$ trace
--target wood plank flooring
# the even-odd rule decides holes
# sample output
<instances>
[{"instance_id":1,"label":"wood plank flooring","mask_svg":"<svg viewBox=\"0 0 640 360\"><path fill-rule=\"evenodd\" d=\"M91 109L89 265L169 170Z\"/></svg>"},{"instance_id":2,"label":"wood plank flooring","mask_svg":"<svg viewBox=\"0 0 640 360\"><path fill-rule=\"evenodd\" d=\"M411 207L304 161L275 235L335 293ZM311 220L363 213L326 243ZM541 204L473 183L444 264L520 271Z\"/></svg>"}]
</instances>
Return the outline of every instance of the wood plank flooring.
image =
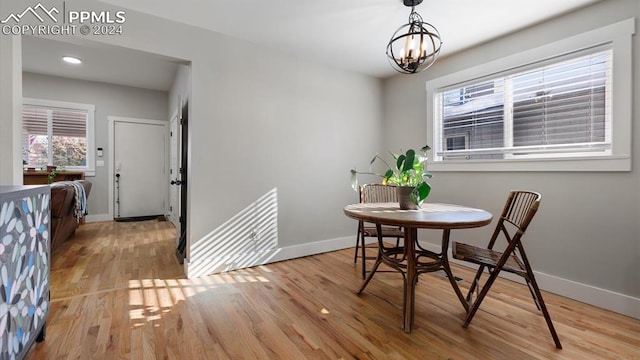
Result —
<instances>
[{"instance_id":1,"label":"wood plank flooring","mask_svg":"<svg viewBox=\"0 0 640 360\"><path fill-rule=\"evenodd\" d=\"M174 255L174 231L170 223L154 221L123 223L108 222L83 224L75 235L52 252L51 301L46 341L34 345L26 359L640 359L640 321L548 293L543 294L564 348L556 350L541 313L537 311L525 286L499 279L469 327L462 329L464 311L446 278L434 274L422 275L417 288L415 326L411 334L402 332L402 280L398 273L378 273L361 297L354 294L361 283L359 265L352 264L353 249L349 249L195 279L186 279ZM472 273L465 268L454 266L454 275L470 280ZM463 280L460 284L464 292L469 284Z\"/></svg>"}]
</instances>

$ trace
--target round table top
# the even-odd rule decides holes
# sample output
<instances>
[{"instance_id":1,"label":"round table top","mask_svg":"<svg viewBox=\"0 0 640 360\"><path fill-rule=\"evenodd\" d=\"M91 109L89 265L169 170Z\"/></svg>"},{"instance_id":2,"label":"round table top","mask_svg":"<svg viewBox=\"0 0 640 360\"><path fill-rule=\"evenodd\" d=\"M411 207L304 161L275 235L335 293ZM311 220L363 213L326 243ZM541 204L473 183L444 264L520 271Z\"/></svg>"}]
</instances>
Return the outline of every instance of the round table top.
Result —
<instances>
[{"instance_id":1,"label":"round table top","mask_svg":"<svg viewBox=\"0 0 640 360\"><path fill-rule=\"evenodd\" d=\"M374 223L420 228L443 229L459 229L479 227L487 225L492 221L492 214L484 210L457 205L434 203L423 203L420 209L416 210L401 210L397 202L391 203L362 203L347 205L344 209L344 213L348 216L354 219Z\"/></svg>"}]
</instances>

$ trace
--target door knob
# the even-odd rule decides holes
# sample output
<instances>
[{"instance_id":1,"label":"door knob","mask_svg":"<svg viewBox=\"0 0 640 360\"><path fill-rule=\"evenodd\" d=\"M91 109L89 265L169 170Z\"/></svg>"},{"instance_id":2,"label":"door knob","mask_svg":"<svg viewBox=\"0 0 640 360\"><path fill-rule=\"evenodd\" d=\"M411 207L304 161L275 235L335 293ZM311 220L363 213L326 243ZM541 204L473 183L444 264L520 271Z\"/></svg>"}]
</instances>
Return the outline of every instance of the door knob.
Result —
<instances>
[{"instance_id":1,"label":"door knob","mask_svg":"<svg viewBox=\"0 0 640 360\"><path fill-rule=\"evenodd\" d=\"M180 180L175 179L177 180L171 180L170 184L173 185L181 185L182 183L182 181Z\"/></svg>"}]
</instances>

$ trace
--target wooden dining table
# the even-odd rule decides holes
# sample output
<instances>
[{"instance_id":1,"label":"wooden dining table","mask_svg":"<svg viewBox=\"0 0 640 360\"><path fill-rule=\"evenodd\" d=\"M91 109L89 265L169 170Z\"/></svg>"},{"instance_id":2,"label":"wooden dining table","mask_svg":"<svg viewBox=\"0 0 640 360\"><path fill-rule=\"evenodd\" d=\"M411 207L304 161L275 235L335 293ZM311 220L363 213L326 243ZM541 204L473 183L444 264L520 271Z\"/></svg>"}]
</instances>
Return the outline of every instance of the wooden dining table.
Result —
<instances>
[{"instance_id":1,"label":"wooden dining table","mask_svg":"<svg viewBox=\"0 0 640 360\"><path fill-rule=\"evenodd\" d=\"M469 305L459 288L451 271L448 259L448 251L451 229L465 229L485 226L491 223L493 215L485 210L458 205L434 203L423 203L419 210L400 210L398 203L393 203L361 203L348 205L344 208L344 212L348 217L361 221L382 225L400 226L404 228L403 263L398 265L394 259L385 259L381 257L382 249L380 249L377 263L363 284L358 294L362 292L368 283L373 277L380 261L398 269L395 270L406 272L406 279L403 297L403 328L405 332L411 332L413 327L415 296L415 287L419 273L443 270L446 274L455 292L464 308L468 312ZM419 228L443 230L441 244L441 249L439 253L426 250L419 246L417 232ZM429 262L421 262L419 258L429 257Z\"/></svg>"}]
</instances>

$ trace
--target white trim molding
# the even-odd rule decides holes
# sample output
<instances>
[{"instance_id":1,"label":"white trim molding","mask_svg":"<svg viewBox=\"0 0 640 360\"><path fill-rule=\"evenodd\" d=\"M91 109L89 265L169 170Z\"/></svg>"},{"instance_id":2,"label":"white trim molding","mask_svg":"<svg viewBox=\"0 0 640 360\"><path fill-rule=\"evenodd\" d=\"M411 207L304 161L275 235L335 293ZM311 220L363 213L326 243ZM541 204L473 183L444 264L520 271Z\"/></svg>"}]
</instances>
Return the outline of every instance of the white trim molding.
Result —
<instances>
[{"instance_id":1,"label":"white trim molding","mask_svg":"<svg viewBox=\"0 0 640 360\"><path fill-rule=\"evenodd\" d=\"M32 98L28 98L24 97L22 104L25 105L29 105L54 108L60 108L78 110L87 110L86 139L87 143L86 160L86 166L74 167L67 167L67 169L84 171L86 176L95 176L95 109L95 105L91 104L78 103L65 101L51 100Z\"/></svg>"},{"instance_id":2,"label":"white trim molding","mask_svg":"<svg viewBox=\"0 0 640 360\"><path fill-rule=\"evenodd\" d=\"M98 222L111 221L113 220L113 216L109 214L91 214L85 216L85 222L88 223Z\"/></svg>"},{"instance_id":3,"label":"white trim molding","mask_svg":"<svg viewBox=\"0 0 640 360\"><path fill-rule=\"evenodd\" d=\"M534 271L537 282L541 290L562 296L621 314L635 318L640 320L640 298L638 298L570 280L540 272ZM505 272L501 272L498 276L504 279L513 281L525 285L524 279L520 276ZM449 249L450 262L454 263L458 265L474 269L479 268L473 264L452 258L451 252ZM420 245L431 251L440 252L440 246L425 242ZM463 279L470 282L473 279ZM528 293L528 290L524 289L522 290Z\"/></svg>"},{"instance_id":4,"label":"white trim molding","mask_svg":"<svg viewBox=\"0 0 640 360\"><path fill-rule=\"evenodd\" d=\"M278 248L263 252L254 254L222 259L212 259L208 258L195 262L184 262L184 269L187 278L193 278L281 261L355 247L355 233L353 236L343 237L299 245ZM634 297L540 272L534 271L540 289L549 292L638 319L640 319L640 298ZM524 280L520 277L503 271L499 276L504 279L524 284ZM478 269L472 264L452 258L449 251L450 262L473 269ZM440 246L425 242L420 245L431 251L440 252Z\"/></svg>"},{"instance_id":5,"label":"white trim molding","mask_svg":"<svg viewBox=\"0 0 640 360\"><path fill-rule=\"evenodd\" d=\"M332 239L310 243L286 247L277 248L266 251L229 257L222 259L207 258L197 261L189 262L185 261L184 266L185 275L189 278L193 278L250 267L276 262L333 251L354 247L355 243L355 234L352 236Z\"/></svg>"},{"instance_id":6,"label":"white trim molding","mask_svg":"<svg viewBox=\"0 0 640 360\"><path fill-rule=\"evenodd\" d=\"M633 35L635 31L635 19L631 18L577 35L566 38L532 49L498 59L437 78L426 82L426 91L428 142L436 145L439 141L439 129L435 120L438 107L434 105L438 98L437 94L439 90L470 81L483 78L574 52L609 44L613 52L612 92L614 95L611 101L612 148L608 156L568 157L552 159L528 159L487 161L483 160L456 160L436 161L437 156L431 156L428 161L429 169L434 172L441 171L593 171L631 171L633 104Z\"/></svg>"}]
</instances>

